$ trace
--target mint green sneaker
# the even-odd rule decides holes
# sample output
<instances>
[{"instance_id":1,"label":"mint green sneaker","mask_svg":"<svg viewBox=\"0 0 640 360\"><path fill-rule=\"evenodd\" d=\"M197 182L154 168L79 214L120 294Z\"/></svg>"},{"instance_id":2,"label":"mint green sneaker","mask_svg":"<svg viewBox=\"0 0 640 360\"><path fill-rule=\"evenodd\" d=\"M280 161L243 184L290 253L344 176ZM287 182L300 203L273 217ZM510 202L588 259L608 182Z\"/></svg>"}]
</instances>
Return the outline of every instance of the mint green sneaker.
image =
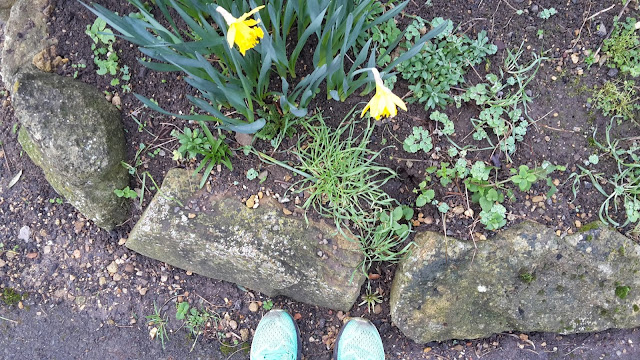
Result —
<instances>
[{"instance_id":1,"label":"mint green sneaker","mask_svg":"<svg viewBox=\"0 0 640 360\"><path fill-rule=\"evenodd\" d=\"M251 344L250 357L251 360L301 360L301 342L298 328L292 317L284 310L271 310L262 318L258 325Z\"/></svg>"},{"instance_id":2,"label":"mint green sneaker","mask_svg":"<svg viewBox=\"0 0 640 360\"><path fill-rule=\"evenodd\" d=\"M333 360L384 360L385 356L381 338L375 326L368 320L361 318L353 318L342 328L338 336L334 349Z\"/></svg>"}]
</instances>

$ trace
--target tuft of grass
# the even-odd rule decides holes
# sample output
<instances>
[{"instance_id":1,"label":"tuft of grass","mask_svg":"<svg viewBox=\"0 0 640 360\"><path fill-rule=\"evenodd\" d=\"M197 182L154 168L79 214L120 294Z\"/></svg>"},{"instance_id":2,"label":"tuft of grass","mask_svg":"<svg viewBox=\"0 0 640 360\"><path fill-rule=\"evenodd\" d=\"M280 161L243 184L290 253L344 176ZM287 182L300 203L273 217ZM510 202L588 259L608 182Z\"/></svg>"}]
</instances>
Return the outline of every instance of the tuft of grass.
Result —
<instances>
[{"instance_id":1,"label":"tuft of grass","mask_svg":"<svg viewBox=\"0 0 640 360\"><path fill-rule=\"evenodd\" d=\"M299 169L311 177L306 177L294 184L293 188L300 192L307 191L310 195L302 205L305 210L312 208L322 216L333 218L339 227L348 222L361 227L369 227L376 222L375 214L394 205L394 201L381 187L397 175L390 169L376 164L375 160L380 156L380 152L369 151L368 146L374 127L369 119L360 134L356 135L356 126L358 122L351 117L352 113L346 116L337 129L333 130L326 126L321 116L317 116L314 121L310 121L303 124L305 136L300 137L295 154L300 160Z\"/></svg>"},{"instance_id":2,"label":"tuft of grass","mask_svg":"<svg viewBox=\"0 0 640 360\"><path fill-rule=\"evenodd\" d=\"M163 349L165 348L165 342L168 338L167 330L168 318L166 315L162 315L161 310L162 309L157 307L154 301L154 314L146 316L148 326L153 326L151 334L152 339L160 339Z\"/></svg>"}]
</instances>

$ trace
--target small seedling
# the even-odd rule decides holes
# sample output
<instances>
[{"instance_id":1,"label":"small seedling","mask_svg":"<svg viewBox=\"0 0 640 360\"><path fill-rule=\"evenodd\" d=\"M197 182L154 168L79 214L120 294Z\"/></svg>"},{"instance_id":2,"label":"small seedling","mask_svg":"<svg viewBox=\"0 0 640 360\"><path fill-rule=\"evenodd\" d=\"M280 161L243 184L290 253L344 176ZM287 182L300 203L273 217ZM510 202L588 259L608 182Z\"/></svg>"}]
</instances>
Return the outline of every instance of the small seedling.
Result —
<instances>
[{"instance_id":1,"label":"small seedling","mask_svg":"<svg viewBox=\"0 0 640 360\"><path fill-rule=\"evenodd\" d=\"M271 310L273 308L274 304L272 300L265 300L262 305L264 310L267 311Z\"/></svg>"},{"instance_id":2,"label":"small seedling","mask_svg":"<svg viewBox=\"0 0 640 360\"><path fill-rule=\"evenodd\" d=\"M247 179L251 181L252 180L256 179L259 175L259 174L254 168L250 168L247 172L246 175Z\"/></svg>"},{"instance_id":3,"label":"small seedling","mask_svg":"<svg viewBox=\"0 0 640 360\"><path fill-rule=\"evenodd\" d=\"M553 8L543 9L538 15L539 17L546 20L547 19L556 14L558 14L557 13L556 9L552 7Z\"/></svg>"},{"instance_id":4,"label":"small seedling","mask_svg":"<svg viewBox=\"0 0 640 360\"><path fill-rule=\"evenodd\" d=\"M71 67L76 70L74 71L73 78L77 78L79 73L79 70L77 69L82 69L86 68L86 64L82 64L83 63L79 64L72 64Z\"/></svg>"},{"instance_id":5,"label":"small seedling","mask_svg":"<svg viewBox=\"0 0 640 360\"><path fill-rule=\"evenodd\" d=\"M63 202L64 202L62 198L56 197L57 198L52 198L48 200L50 202L48 203L55 204L53 203L58 204L63 204Z\"/></svg>"},{"instance_id":6,"label":"small seedling","mask_svg":"<svg viewBox=\"0 0 640 360\"><path fill-rule=\"evenodd\" d=\"M372 293L370 281L367 286L367 289L365 294L361 296L362 302L357 306L367 305L368 313L372 313L375 307L375 305L382 303L382 297L378 292L378 290Z\"/></svg>"},{"instance_id":7,"label":"small seedling","mask_svg":"<svg viewBox=\"0 0 640 360\"><path fill-rule=\"evenodd\" d=\"M138 193L135 191L129 188L129 186L126 186L126 187L120 190L121 189L114 189L114 192L118 197L123 198L134 199L138 197Z\"/></svg>"}]
</instances>

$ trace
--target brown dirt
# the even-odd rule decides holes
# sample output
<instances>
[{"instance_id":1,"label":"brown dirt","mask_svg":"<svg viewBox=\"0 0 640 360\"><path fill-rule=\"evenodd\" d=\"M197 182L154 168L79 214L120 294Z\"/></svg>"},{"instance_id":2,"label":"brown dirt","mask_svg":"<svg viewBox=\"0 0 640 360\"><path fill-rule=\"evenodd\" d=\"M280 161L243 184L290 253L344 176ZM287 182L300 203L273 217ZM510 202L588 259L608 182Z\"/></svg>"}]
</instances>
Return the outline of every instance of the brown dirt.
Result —
<instances>
[{"instance_id":1,"label":"brown dirt","mask_svg":"<svg viewBox=\"0 0 640 360\"><path fill-rule=\"evenodd\" d=\"M10 104L0 108L0 154L0 187L0 239L6 249L16 249L14 258L0 257L7 264L0 268L0 286L29 293L22 306L46 310L51 306L71 306L72 313L86 315L108 327L130 326L142 333L148 332L144 316L153 313L153 304L165 304L171 327L176 332L167 345L171 350L186 334L172 315L178 294L193 304L212 309L228 320L195 345L200 349L219 349L218 337L230 342L241 329L254 329L264 311L251 312L247 309L251 301L267 301L265 296L222 281L208 279L135 254L121 244L151 198L146 196L142 207L133 206L131 219L113 232L100 230L66 203L56 204L57 195L44 179L41 171L24 155L16 139L15 121ZM572 170L594 151L587 146L594 126L603 129L609 120L587 107L588 89L607 80L607 69L595 66L588 69L583 62L572 64L570 54L598 47L602 39L595 35L596 24L602 22L610 29L613 17L622 9L619 1L547 0L533 2L540 8L555 7L559 13L545 22L534 14L517 15L512 8L531 9L530 1L476 0L435 1L431 7L411 3L405 12L429 19L438 16L451 19L469 36L485 30L500 50L491 59L491 71L497 71L507 50L524 43L528 51L544 52L552 60L545 63L530 86L534 98L530 115L538 120L521 143L511 166L540 164L544 160L568 166L566 172L551 175L564 184ZM487 339L418 344L404 337L390 321L387 296L396 266L378 263L369 272L382 275L370 284L384 295L380 314L368 314L365 306L354 306L348 315L369 317L380 330L389 359L423 359L448 358L482 359L633 358L640 356L634 345L640 343L637 330L614 330L596 334L561 336L553 334L528 334L531 344L509 334L498 334ZM426 167L435 163L429 156L405 153L401 143L414 126L434 127L421 105L409 105L409 111L377 126L372 143L374 150L393 145L382 152L381 163L397 171L400 177L387 185L386 191L404 205L416 201L412 190L422 179ZM143 109L132 94L119 92L128 145L128 159L132 162L141 143L151 150L161 149L165 155L151 156L144 152L141 165L159 184L167 170L176 166L195 168L196 162L175 164L170 153L178 146L169 133L174 129L182 129L187 123ZM576 230L576 219L584 224L597 219L601 198L595 190L583 187L574 201L570 182L560 186L555 198L540 205L531 203L531 197L544 194L547 187L535 185L527 194L516 192L517 201L504 203L514 219L508 226L525 218L546 224L565 234ZM85 27L95 18L76 1L55 0L49 31L58 39L58 54L69 59L71 64L87 64L86 68L78 70L78 79L104 90L119 91L109 84L111 77L97 76ZM169 112L190 111L186 95L195 93L177 74L150 72L135 61L142 53L120 39L116 44L121 66L130 66L132 91L154 99ZM255 157L235 151L232 172L223 167L210 178L211 186L233 189L240 199L265 188L282 194L285 170L260 163ZM323 343L323 336L334 337L342 324L336 312L279 298L273 299L275 305L301 315L299 322L306 359L328 359L331 353ZM310 108L324 109L328 124L335 126L352 107L369 99L355 96L342 103L324 100L321 94ZM471 241L470 234L477 232L490 238L491 232L482 230L472 219L453 215L447 217L447 234ZM445 111L456 123L455 141L464 138L469 131L468 118L480 112L471 105L458 110L451 106ZM452 186L437 193L452 206L467 204L463 189ZM418 229L443 231L442 219L430 205L420 210L435 221ZM133 7L118 0L104 0L96 2L122 14L133 12ZM247 169L270 171L265 183L245 180ZM467 85L475 84L485 75L483 64L467 74ZM21 310L0 305L0 316L20 318ZM617 7L581 25L586 17L615 3ZM29 226L32 234L29 242L16 238L22 226ZM22 178L11 190L5 185L21 169ZM57 70L60 75L72 76L76 70L68 65ZM618 129L627 136L639 135L636 127ZM116 277L105 269L113 261L119 264ZM490 154L480 152L474 160L489 161ZM579 28L583 29L577 46L571 45ZM227 325L232 318L240 325L235 332ZM238 147L231 133L226 139L233 149ZM257 148L269 150L268 143L257 141ZM544 29L544 39L537 39L536 29ZM281 146L282 150L294 145L294 138ZM138 179L132 179L131 188L140 186ZM247 358L241 351L233 358ZM499 177L509 174L506 166ZM146 126L140 129L134 118ZM433 145L447 145L443 139ZM576 75L580 66L585 75ZM403 157L412 159L409 167ZM602 170L612 166L604 162ZM405 17L399 24L409 23Z\"/></svg>"}]
</instances>

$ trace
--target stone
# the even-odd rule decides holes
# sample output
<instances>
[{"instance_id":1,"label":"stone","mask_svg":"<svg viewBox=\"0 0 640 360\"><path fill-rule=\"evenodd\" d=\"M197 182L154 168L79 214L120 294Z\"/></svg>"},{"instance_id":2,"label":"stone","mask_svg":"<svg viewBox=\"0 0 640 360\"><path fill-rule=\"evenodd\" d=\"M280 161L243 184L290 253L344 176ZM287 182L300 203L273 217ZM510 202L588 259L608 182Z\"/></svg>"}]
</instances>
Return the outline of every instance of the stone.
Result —
<instances>
[{"instance_id":1,"label":"stone","mask_svg":"<svg viewBox=\"0 0 640 360\"><path fill-rule=\"evenodd\" d=\"M5 27L5 34L4 44L1 57L0 74L7 90L13 89L13 85L18 74L26 70L33 71L37 69L32 62L34 56L54 43L49 38L47 28L47 18L43 11L48 5L49 0L17 0L11 9L11 15ZM0 9L13 1L0 0ZM1 18L3 10L0 10L0 18Z\"/></svg>"},{"instance_id":2,"label":"stone","mask_svg":"<svg viewBox=\"0 0 640 360\"><path fill-rule=\"evenodd\" d=\"M0 0L0 22L7 22L8 19L10 14L11 8L16 1L17 0Z\"/></svg>"},{"instance_id":3,"label":"stone","mask_svg":"<svg viewBox=\"0 0 640 360\"><path fill-rule=\"evenodd\" d=\"M118 269L118 265L114 262L116 261L112 261L107 267L107 271L111 274L113 274L117 273Z\"/></svg>"},{"instance_id":4,"label":"stone","mask_svg":"<svg viewBox=\"0 0 640 360\"><path fill-rule=\"evenodd\" d=\"M597 222L584 225L578 233L560 239L551 229L533 222L525 222L498 234L495 238L479 244L475 253L473 242L461 241L432 232L418 233L414 240L416 246L410 255L404 257L397 268L390 296L390 311L393 322L404 334L418 343L487 337L495 333L510 332L554 332L563 334L601 331L610 328L632 328L640 326L640 279L637 275L640 270L640 246L617 232Z\"/></svg>"},{"instance_id":5,"label":"stone","mask_svg":"<svg viewBox=\"0 0 640 360\"><path fill-rule=\"evenodd\" d=\"M42 168L46 178L55 190L86 217L92 220L101 228L110 230L126 220L128 212L127 202L115 195L113 189L123 189L129 182L129 175L121 164L126 155L124 133L119 111L107 102L99 91L93 87L68 77L62 77L55 74L38 72L23 72L17 77L12 95L15 113L21 124L19 139L20 144L35 164Z\"/></svg>"},{"instance_id":6,"label":"stone","mask_svg":"<svg viewBox=\"0 0 640 360\"><path fill-rule=\"evenodd\" d=\"M259 305L255 302L251 302L249 305L249 311L253 312L257 312L259 309Z\"/></svg>"},{"instance_id":7,"label":"stone","mask_svg":"<svg viewBox=\"0 0 640 360\"><path fill-rule=\"evenodd\" d=\"M30 227L25 225L26 226L21 227L19 231L18 238L18 239L26 241L28 241L30 240L31 232Z\"/></svg>"},{"instance_id":8,"label":"stone","mask_svg":"<svg viewBox=\"0 0 640 360\"><path fill-rule=\"evenodd\" d=\"M365 278L359 267L363 258L359 245L336 234L335 227L311 220L306 224L304 219L283 215L282 206L276 200L265 196L257 209L250 209L232 194L226 192L213 194L198 188L191 175L192 171L181 169L172 169L167 173L159 193L153 199L131 232L126 245L129 249L179 268L186 269L205 276L237 283L246 288L257 290L270 297L281 295L306 303L334 309L349 310L356 301ZM187 219L188 211L171 198L186 204L195 204L200 209L194 219ZM318 238L331 239L327 244L317 242ZM316 255L319 250L325 255L321 258Z\"/></svg>"}]
</instances>

